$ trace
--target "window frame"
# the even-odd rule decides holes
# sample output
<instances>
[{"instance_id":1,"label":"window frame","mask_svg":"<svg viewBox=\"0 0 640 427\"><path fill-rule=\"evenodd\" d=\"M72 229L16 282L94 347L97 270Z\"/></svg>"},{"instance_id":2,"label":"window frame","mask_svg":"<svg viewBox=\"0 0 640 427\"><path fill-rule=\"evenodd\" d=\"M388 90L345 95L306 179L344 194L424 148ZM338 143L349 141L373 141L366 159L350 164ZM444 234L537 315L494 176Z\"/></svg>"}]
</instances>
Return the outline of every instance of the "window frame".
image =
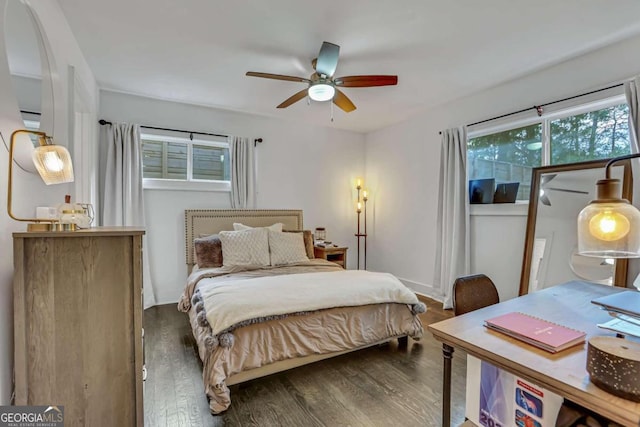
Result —
<instances>
[{"instance_id":1,"label":"window frame","mask_svg":"<svg viewBox=\"0 0 640 427\"><path fill-rule=\"evenodd\" d=\"M622 104L627 104L626 98L624 94L617 94L597 100L581 103L577 103L571 106L545 113L541 116L521 118L502 122L498 124L483 126L478 126L467 132L467 146L470 139L476 138L535 124L540 124L542 128L541 135L542 141L542 162L541 166L548 166L550 159L550 122L556 120L565 118Z\"/></svg>"},{"instance_id":2,"label":"window frame","mask_svg":"<svg viewBox=\"0 0 640 427\"><path fill-rule=\"evenodd\" d=\"M624 93L610 93L598 99L592 99L585 102L578 99L573 102L569 105L544 113L540 116L515 118L511 120L503 120L498 123L477 125L467 132L467 149L470 140L474 138L485 136L526 126L538 124L541 126L542 157L540 166L549 166L551 158L551 139L550 130L552 121L603 109L622 104L628 104ZM529 200L517 200L516 203L528 205ZM472 205L476 210L475 206L494 206L490 204L488 205Z\"/></svg>"},{"instance_id":3,"label":"window frame","mask_svg":"<svg viewBox=\"0 0 640 427\"><path fill-rule=\"evenodd\" d=\"M230 180L206 180L193 178L193 145L205 146L219 148L226 148L230 150L230 143L226 142L174 136L169 135L141 132L140 137L141 144L145 141L167 142L187 145L187 175L186 179L159 178L143 178L143 190L164 190L187 191L231 192L231 184Z\"/></svg>"}]
</instances>

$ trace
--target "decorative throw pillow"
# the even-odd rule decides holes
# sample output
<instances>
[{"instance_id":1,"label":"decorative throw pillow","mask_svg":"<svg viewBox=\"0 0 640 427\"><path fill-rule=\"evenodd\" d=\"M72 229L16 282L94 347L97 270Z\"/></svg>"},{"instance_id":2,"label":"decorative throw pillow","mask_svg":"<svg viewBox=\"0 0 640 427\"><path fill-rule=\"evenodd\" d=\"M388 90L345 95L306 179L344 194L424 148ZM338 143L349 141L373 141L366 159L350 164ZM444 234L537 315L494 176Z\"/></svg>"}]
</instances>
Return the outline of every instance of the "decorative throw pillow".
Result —
<instances>
[{"instance_id":1,"label":"decorative throw pillow","mask_svg":"<svg viewBox=\"0 0 640 427\"><path fill-rule=\"evenodd\" d=\"M266 227L257 227L258 228L265 228L269 230L280 232L282 232L283 227L283 223L275 223L270 226ZM233 223L233 226L235 231L251 229L256 228L256 227L253 227L245 225L241 223Z\"/></svg>"},{"instance_id":2,"label":"decorative throw pillow","mask_svg":"<svg viewBox=\"0 0 640 427\"><path fill-rule=\"evenodd\" d=\"M283 230L284 232L295 233L302 233L307 256L310 260L315 258L314 251L314 241L313 234L311 230Z\"/></svg>"},{"instance_id":3,"label":"decorative throw pillow","mask_svg":"<svg viewBox=\"0 0 640 427\"><path fill-rule=\"evenodd\" d=\"M300 233L286 233L269 230L269 246L272 266L286 265L310 261L306 254L306 249L304 243L303 235Z\"/></svg>"},{"instance_id":4,"label":"decorative throw pillow","mask_svg":"<svg viewBox=\"0 0 640 427\"><path fill-rule=\"evenodd\" d=\"M270 263L268 237L268 230L265 228L255 228L253 229L234 231L220 231L219 236L222 244L223 266L268 266Z\"/></svg>"},{"instance_id":5,"label":"decorative throw pillow","mask_svg":"<svg viewBox=\"0 0 640 427\"><path fill-rule=\"evenodd\" d=\"M223 263L222 242L217 234L196 238L194 240L194 245L195 261L199 268L215 268L222 267Z\"/></svg>"}]
</instances>

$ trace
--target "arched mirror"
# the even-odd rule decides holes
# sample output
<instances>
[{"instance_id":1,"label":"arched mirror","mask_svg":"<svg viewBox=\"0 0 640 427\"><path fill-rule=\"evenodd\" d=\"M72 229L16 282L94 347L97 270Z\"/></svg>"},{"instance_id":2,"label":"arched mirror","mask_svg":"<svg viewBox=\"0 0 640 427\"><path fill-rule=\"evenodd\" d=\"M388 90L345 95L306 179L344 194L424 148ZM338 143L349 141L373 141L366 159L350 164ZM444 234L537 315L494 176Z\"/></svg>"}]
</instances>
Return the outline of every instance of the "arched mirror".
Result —
<instances>
[{"instance_id":1,"label":"arched mirror","mask_svg":"<svg viewBox=\"0 0 640 427\"><path fill-rule=\"evenodd\" d=\"M577 253L577 219L579 212L595 197L596 181L605 177L604 169L607 160L534 168L532 175L532 183L520 288L520 295L556 285L572 280L582 280L611 285L626 286L627 260L602 259L582 256ZM612 168L612 177L622 180L622 197L631 201L632 191L631 165L628 161Z\"/></svg>"},{"instance_id":2,"label":"arched mirror","mask_svg":"<svg viewBox=\"0 0 640 427\"><path fill-rule=\"evenodd\" d=\"M21 127L34 130L41 130L53 135L53 91L50 62L40 23L27 2L15 0L6 2L4 10L4 35L7 60L12 84L20 113ZM38 144L34 136L30 141L29 136L22 135L15 147L15 162L24 170L36 173L31 157L33 146Z\"/></svg>"}]
</instances>

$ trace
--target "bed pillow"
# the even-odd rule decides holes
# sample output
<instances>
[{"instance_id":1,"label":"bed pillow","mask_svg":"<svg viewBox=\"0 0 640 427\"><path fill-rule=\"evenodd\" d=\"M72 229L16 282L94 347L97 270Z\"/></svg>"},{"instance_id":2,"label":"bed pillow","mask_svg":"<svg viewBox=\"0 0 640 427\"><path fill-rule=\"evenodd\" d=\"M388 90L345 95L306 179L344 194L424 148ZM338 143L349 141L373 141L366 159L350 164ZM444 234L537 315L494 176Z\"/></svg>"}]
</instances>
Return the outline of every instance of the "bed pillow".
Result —
<instances>
[{"instance_id":1,"label":"bed pillow","mask_svg":"<svg viewBox=\"0 0 640 427\"><path fill-rule=\"evenodd\" d=\"M217 268L223 266L223 261L222 244L218 234L213 234L215 235L204 236L194 239L194 247L195 261L199 268Z\"/></svg>"},{"instance_id":2,"label":"bed pillow","mask_svg":"<svg viewBox=\"0 0 640 427\"><path fill-rule=\"evenodd\" d=\"M270 266L268 237L270 232L265 228L253 228L253 229L234 231L220 231L219 236L222 244L223 266Z\"/></svg>"},{"instance_id":3,"label":"bed pillow","mask_svg":"<svg viewBox=\"0 0 640 427\"><path fill-rule=\"evenodd\" d=\"M275 223L270 226L266 227L257 227L258 228L265 228L269 230L280 232L284 231L283 230L283 224L281 223ZM245 225L241 223L233 223L233 226L235 231L251 229L256 228L256 227L253 227Z\"/></svg>"},{"instance_id":4,"label":"bed pillow","mask_svg":"<svg viewBox=\"0 0 640 427\"><path fill-rule=\"evenodd\" d=\"M307 256L303 236L301 233L288 233L269 230L269 245L271 265L274 266L279 266L304 262L308 262L309 258Z\"/></svg>"},{"instance_id":5,"label":"bed pillow","mask_svg":"<svg viewBox=\"0 0 640 427\"><path fill-rule=\"evenodd\" d=\"M306 251L306 254L309 259L315 259L314 250L314 243L313 234L311 230L283 230L284 232L293 233L300 233L303 235L303 239Z\"/></svg>"}]
</instances>

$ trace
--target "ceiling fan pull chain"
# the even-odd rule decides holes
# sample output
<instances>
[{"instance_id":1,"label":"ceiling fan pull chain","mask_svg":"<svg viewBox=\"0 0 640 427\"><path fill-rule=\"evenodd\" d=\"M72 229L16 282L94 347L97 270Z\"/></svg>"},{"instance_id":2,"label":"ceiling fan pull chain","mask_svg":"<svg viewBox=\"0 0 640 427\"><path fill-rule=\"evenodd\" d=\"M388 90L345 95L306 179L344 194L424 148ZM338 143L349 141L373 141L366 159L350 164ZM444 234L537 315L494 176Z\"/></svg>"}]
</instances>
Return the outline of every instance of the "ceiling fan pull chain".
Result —
<instances>
[{"instance_id":1,"label":"ceiling fan pull chain","mask_svg":"<svg viewBox=\"0 0 640 427\"><path fill-rule=\"evenodd\" d=\"M334 122L334 115L333 117L334 113L333 102L330 103L331 113L331 122Z\"/></svg>"}]
</instances>

